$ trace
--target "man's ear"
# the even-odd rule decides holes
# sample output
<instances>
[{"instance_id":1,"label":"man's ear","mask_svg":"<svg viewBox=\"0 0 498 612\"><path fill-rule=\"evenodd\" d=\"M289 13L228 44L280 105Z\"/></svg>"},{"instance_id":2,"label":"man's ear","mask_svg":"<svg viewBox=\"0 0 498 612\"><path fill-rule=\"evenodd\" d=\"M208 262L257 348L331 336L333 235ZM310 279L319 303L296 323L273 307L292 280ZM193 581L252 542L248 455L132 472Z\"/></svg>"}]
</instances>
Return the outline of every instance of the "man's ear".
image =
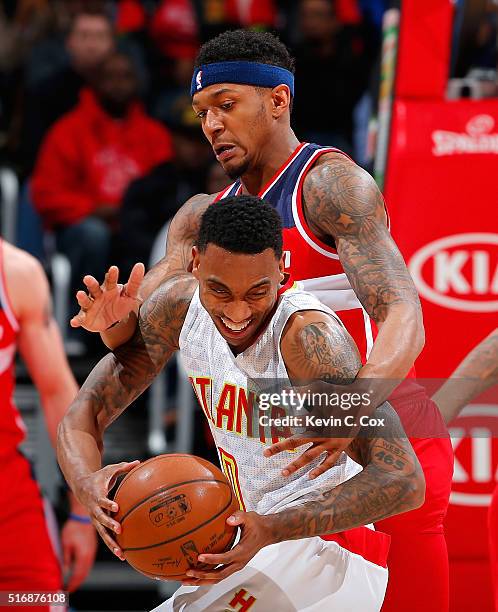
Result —
<instances>
[{"instance_id":1,"label":"man's ear","mask_svg":"<svg viewBox=\"0 0 498 612\"><path fill-rule=\"evenodd\" d=\"M194 277L198 280L198 276L199 272L198 271L200 263L200 254L199 250L197 246L193 246L192 249L192 273Z\"/></svg>"},{"instance_id":2,"label":"man's ear","mask_svg":"<svg viewBox=\"0 0 498 612\"><path fill-rule=\"evenodd\" d=\"M291 98L290 88L286 85L282 84L273 88L271 92L272 106L272 114L275 119L279 118L282 115L288 110L290 110Z\"/></svg>"},{"instance_id":3,"label":"man's ear","mask_svg":"<svg viewBox=\"0 0 498 612\"><path fill-rule=\"evenodd\" d=\"M280 282L281 282L284 280L285 276L285 254L283 253L281 257L279 262Z\"/></svg>"}]
</instances>

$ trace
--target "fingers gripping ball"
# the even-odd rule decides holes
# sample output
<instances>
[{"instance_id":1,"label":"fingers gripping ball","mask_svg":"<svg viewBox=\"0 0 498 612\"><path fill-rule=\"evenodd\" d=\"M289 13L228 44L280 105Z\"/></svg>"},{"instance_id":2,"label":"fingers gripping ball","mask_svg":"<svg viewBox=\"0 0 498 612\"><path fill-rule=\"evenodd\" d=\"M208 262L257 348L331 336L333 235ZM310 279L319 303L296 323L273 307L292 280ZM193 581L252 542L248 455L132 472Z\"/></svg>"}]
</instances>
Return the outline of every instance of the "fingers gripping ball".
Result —
<instances>
[{"instance_id":1,"label":"fingers gripping ball","mask_svg":"<svg viewBox=\"0 0 498 612\"><path fill-rule=\"evenodd\" d=\"M122 531L116 538L129 564L140 572L152 578L178 580L183 578L188 569L203 566L196 560L200 553L220 553L229 549L233 543L237 528L226 525L226 519L239 508L229 482L220 470L208 461L191 455L181 454L170 454L152 458L133 469L121 482L114 497L119 507L115 519L121 523Z\"/></svg>"}]
</instances>

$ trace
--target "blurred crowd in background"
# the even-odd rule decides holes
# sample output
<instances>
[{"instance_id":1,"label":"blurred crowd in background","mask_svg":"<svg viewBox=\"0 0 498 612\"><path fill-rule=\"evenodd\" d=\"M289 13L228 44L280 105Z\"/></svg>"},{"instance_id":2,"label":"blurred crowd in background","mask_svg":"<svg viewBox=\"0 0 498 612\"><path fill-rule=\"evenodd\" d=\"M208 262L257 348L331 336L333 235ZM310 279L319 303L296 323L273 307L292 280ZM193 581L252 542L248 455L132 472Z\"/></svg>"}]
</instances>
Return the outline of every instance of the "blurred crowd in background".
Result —
<instances>
[{"instance_id":1,"label":"blurred crowd in background","mask_svg":"<svg viewBox=\"0 0 498 612\"><path fill-rule=\"evenodd\" d=\"M198 192L217 192L229 182L216 162L190 106L189 87L196 53L202 42L229 28L255 28L277 32L296 58L296 93L293 112L293 126L299 139L337 146L368 168L367 125L375 105L383 13L388 0L33 0L1 0L0 5L0 164L15 169L21 185L19 245L43 258L43 247L37 247L37 226L52 235L54 247L69 258L72 270L72 293L81 286L81 277L88 272L101 279L109 263L118 264L124 277L136 260L148 263L155 236L186 199ZM496 14L484 25L466 69L495 67Z\"/></svg>"}]
</instances>

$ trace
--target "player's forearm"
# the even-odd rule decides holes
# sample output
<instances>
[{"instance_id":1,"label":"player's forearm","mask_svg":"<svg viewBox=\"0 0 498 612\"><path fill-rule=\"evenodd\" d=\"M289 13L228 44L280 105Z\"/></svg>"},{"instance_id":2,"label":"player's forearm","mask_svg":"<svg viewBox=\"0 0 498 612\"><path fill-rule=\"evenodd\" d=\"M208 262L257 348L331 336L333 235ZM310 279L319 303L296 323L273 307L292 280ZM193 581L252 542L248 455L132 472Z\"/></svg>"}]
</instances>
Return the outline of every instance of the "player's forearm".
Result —
<instances>
[{"instance_id":1,"label":"player's forearm","mask_svg":"<svg viewBox=\"0 0 498 612\"><path fill-rule=\"evenodd\" d=\"M399 453L400 448L396 441L378 441L375 451L379 458L354 477L324 494L320 500L308 502L302 505L268 516L270 528L274 542L286 540L336 533L364 525L415 509L423 504L425 493L425 482L422 470L414 455L405 456ZM385 460L398 462L399 469L392 469L392 464L384 466L380 465Z\"/></svg>"},{"instance_id":2,"label":"player's forearm","mask_svg":"<svg viewBox=\"0 0 498 612\"><path fill-rule=\"evenodd\" d=\"M424 346L425 340L425 335L421 311L417 306L409 303L394 304L389 308L386 319L378 324L379 330L363 372L359 372L361 377L403 379L407 374Z\"/></svg>"},{"instance_id":3,"label":"player's forearm","mask_svg":"<svg viewBox=\"0 0 498 612\"><path fill-rule=\"evenodd\" d=\"M451 376L434 395L433 399L438 406L446 423L450 423L471 400L489 388L498 384L498 329L496 329L468 354Z\"/></svg>"},{"instance_id":4,"label":"player's forearm","mask_svg":"<svg viewBox=\"0 0 498 612\"><path fill-rule=\"evenodd\" d=\"M54 450L57 445L57 429L59 424L62 420L72 402L76 397L78 389L76 383L70 387L56 390L46 393L41 392L41 401L44 411L47 431Z\"/></svg>"},{"instance_id":5,"label":"player's forearm","mask_svg":"<svg viewBox=\"0 0 498 612\"><path fill-rule=\"evenodd\" d=\"M100 469L102 460L102 436L99 432L94 418L91 417L89 412L85 412L76 406L71 408L67 416L63 419L58 428L57 449L57 456L60 467L71 490L76 493L78 489L78 480Z\"/></svg>"},{"instance_id":6,"label":"player's forearm","mask_svg":"<svg viewBox=\"0 0 498 612\"><path fill-rule=\"evenodd\" d=\"M133 336L137 323L137 314L131 311L128 316L124 319L115 323L113 326L100 333L103 343L111 350L113 350L127 342Z\"/></svg>"},{"instance_id":7,"label":"player's forearm","mask_svg":"<svg viewBox=\"0 0 498 612\"><path fill-rule=\"evenodd\" d=\"M106 429L146 387L149 376L145 373L152 369L150 361L135 341L119 349L119 354L110 354L103 358L92 371L74 400L58 428L58 437L57 452L60 465L69 485L73 488L79 479L101 468L101 453L103 446L103 434Z\"/></svg>"}]
</instances>

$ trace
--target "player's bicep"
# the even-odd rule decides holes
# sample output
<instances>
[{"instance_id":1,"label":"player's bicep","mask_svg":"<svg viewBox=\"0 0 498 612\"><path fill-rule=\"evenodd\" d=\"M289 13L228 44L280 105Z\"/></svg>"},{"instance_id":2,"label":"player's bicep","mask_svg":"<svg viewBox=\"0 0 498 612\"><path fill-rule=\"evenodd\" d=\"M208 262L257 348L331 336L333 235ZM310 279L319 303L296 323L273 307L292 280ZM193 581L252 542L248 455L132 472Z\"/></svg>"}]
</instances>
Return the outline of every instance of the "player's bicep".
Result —
<instances>
[{"instance_id":1,"label":"player's bicep","mask_svg":"<svg viewBox=\"0 0 498 612\"><path fill-rule=\"evenodd\" d=\"M60 332L53 317L51 299L48 283L41 266L35 265L30 272L29 291L29 297L23 301L20 319L20 328L18 338L19 351L37 388L42 394L57 391L62 385L69 384L75 388L75 383L69 368L65 355Z\"/></svg>"},{"instance_id":2,"label":"player's bicep","mask_svg":"<svg viewBox=\"0 0 498 612\"><path fill-rule=\"evenodd\" d=\"M404 261L388 230L383 198L373 178L366 172L348 160L334 158L332 162L319 165L309 173L304 186L304 194L306 213L311 225L318 232L333 238L344 270L356 294L369 315L379 322L385 319L389 308L394 304L408 302L419 308L418 296Z\"/></svg>"},{"instance_id":3,"label":"player's bicep","mask_svg":"<svg viewBox=\"0 0 498 612\"><path fill-rule=\"evenodd\" d=\"M297 313L290 322L282 337L282 352L287 369L293 381L305 383L310 381L319 379L340 384L348 384L354 380L361 366L361 360L356 346L350 335L340 323L330 315L317 311L307 311L303 313Z\"/></svg>"},{"instance_id":4,"label":"player's bicep","mask_svg":"<svg viewBox=\"0 0 498 612\"><path fill-rule=\"evenodd\" d=\"M202 214L214 198L205 194L201 194L193 197L184 204L174 216L169 226L167 235L165 256L160 264L167 274L176 273L183 271L191 272L192 260L192 249L197 239Z\"/></svg>"}]
</instances>

